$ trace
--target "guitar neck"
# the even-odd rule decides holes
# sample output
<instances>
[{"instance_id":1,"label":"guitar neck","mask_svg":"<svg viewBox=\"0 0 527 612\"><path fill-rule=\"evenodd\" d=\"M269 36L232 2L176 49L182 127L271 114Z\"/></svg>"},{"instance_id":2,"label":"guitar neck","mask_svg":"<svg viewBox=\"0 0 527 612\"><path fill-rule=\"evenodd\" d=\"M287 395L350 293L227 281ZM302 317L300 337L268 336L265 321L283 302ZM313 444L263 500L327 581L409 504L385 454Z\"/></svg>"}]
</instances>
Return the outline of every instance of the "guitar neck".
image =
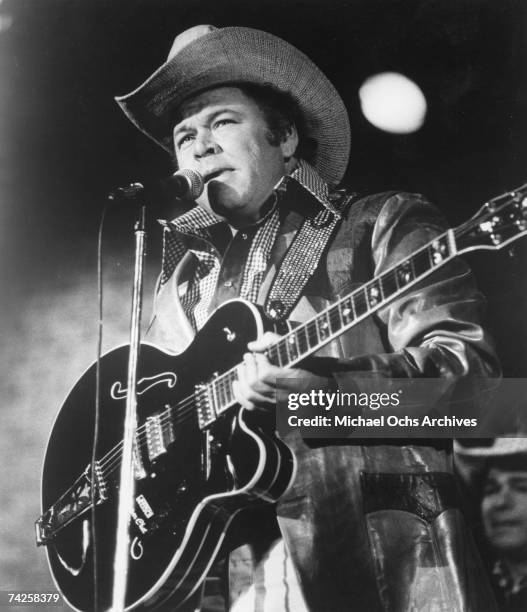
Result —
<instances>
[{"instance_id":1,"label":"guitar neck","mask_svg":"<svg viewBox=\"0 0 527 612\"><path fill-rule=\"evenodd\" d=\"M478 249L497 250L527 234L527 184L487 201L473 217L455 229L449 229L418 249L407 258L391 267L383 273L355 290L281 338L267 349L265 354L272 364L284 368L292 367L365 318L385 306L399 295L451 260L460 253ZM236 403L232 390L232 384L237 378L237 368L234 367L203 386L206 407L201 413L198 405L198 414L201 427L206 427Z\"/></svg>"},{"instance_id":2,"label":"guitar neck","mask_svg":"<svg viewBox=\"0 0 527 612\"><path fill-rule=\"evenodd\" d=\"M265 354L272 364L285 368L292 367L371 314L385 306L399 295L456 256L458 252L454 230L450 229L417 250L410 256L352 292L309 320L288 333L268 348ZM232 384L237 378L237 368L232 368L223 374L218 376L207 384L207 394L215 407L215 414L208 414L205 420L207 426L236 403L232 390Z\"/></svg>"}]
</instances>

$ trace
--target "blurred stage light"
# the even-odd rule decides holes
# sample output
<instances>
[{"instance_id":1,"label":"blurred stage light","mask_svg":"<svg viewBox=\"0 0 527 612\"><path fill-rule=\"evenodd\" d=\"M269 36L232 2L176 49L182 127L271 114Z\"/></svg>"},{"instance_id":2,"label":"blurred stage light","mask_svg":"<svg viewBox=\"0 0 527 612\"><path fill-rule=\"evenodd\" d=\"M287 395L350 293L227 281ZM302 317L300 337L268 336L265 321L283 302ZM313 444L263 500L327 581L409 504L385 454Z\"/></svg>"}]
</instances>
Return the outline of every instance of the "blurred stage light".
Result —
<instances>
[{"instance_id":1,"label":"blurred stage light","mask_svg":"<svg viewBox=\"0 0 527 612\"><path fill-rule=\"evenodd\" d=\"M362 111L367 120L376 127L385 131L398 134L407 134L418 130L423 125L427 109L426 100L420 88L411 80L399 73L391 72L385 72L373 76L367 79L359 89L359 95Z\"/></svg>"},{"instance_id":2,"label":"blurred stage light","mask_svg":"<svg viewBox=\"0 0 527 612\"><path fill-rule=\"evenodd\" d=\"M10 15L4 14L0 14L0 33L5 32L10 29L13 24L13 17Z\"/></svg>"}]
</instances>

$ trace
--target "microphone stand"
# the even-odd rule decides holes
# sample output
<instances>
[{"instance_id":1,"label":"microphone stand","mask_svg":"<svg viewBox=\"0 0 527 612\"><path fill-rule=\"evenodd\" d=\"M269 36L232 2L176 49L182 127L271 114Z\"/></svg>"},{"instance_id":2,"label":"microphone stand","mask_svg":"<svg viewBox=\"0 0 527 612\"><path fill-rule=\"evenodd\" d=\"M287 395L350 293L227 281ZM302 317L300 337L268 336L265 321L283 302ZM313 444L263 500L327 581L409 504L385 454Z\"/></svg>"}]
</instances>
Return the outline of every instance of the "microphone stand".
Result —
<instances>
[{"instance_id":1,"label":"microphone stand","mask_svg":"<svg viewBox=\"0 0 527 612\"><path fill-rule=\"evenodd\" d=\"M135 256L130 334L130 347L128 369L126 406L120 476L120 480L116 544L114 563L114 577L111 612L123 612L125 608L125 602L129 563L129 553L130 545L129 524L134 505L135 485L135 474L143 475L144 470L136 442L137 414L137 397L136 393L137 367L139 355L142 306L143 282L143 268L145 252L145 220L146 216L144 202L141 207L140 218L135 224Z\"/></svg>"}]
</instances>

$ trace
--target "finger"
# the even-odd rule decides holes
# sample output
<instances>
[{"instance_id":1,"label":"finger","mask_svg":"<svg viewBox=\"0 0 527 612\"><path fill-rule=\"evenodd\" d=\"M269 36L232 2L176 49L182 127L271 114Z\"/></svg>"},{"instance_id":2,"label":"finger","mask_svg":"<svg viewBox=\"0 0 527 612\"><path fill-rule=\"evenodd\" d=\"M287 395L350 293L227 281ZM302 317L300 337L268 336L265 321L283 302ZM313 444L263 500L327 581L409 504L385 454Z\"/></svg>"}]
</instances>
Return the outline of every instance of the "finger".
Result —
<instances>
[{"instance_id":1,"label":"finger","mask_svg":"<svg viewBox=\"0 0 527 612\"><path fill-rule=\"evenodd\" d=\"M258 371L257 364L254 353L245 353L243 356L243 363L244 367L241 373L241 377L250 385L254 384L257 380L258 376Z\"/></svg>"},{"instance_id":2,"label":"finger","mask_svg":"<svg viewBox=\"0 0 527 612\"><path fill-rule=\"evenodd\" d=\"M255 404L248 400L246 396L242 391L240 381L234 381L232 384L232 389L235 400L239 404L244 408L250 411L255 409Z\"/></svg>"},{"instance_id":3,"label":"finger","mask_svg":"<svg viewBox=\"0 0 527 612\"><path fill-rule=\"evenodd\" d=\"M254 360L257 371L258 380L267 386L276 387L278 376L283 375L284 371L280 368L271 364L265 355L258 353L254 353Z\"/></svg>"},{"instance_id":4,"label":"finger","mask_svg":"<svg viewBox=\"0 0 527 612\"><path fill-rule=\"evenodd\" d=\"M272 389L272 397L267 397L256 392L251 388L246 385L245 381L241 380L233 382L232 388L234 397L235 399L240 405L248 410L263 409L271 405L274 405L276 395Z\"/></svg>"},{"instance_id":5,"label":"finger","mask_svg":"<svg viewBox=\"0 0 527 612\"><path fill-rule=\"evenodd\" d=\"M274 402L275 393L273 388L268 386L259 379L255 361L252 355L249 355L247 359L248 367L244 358L244 363L239 365L237 369L238 382L237 389L239 396L244 402L249 402L253 404L266 404Z\"/></svg>"},{"instance_id":6,"label":"finger","mask_svg":"<svg viewBox=\"0 0 527 612\"><path fill-rule=\"evenodd\" d=\"M256 340L248 343L248 350L255 352L262 352L266 350L270 346L280 339L279 335L272 332L266 332Z\"/></svg>"}]
</instances>

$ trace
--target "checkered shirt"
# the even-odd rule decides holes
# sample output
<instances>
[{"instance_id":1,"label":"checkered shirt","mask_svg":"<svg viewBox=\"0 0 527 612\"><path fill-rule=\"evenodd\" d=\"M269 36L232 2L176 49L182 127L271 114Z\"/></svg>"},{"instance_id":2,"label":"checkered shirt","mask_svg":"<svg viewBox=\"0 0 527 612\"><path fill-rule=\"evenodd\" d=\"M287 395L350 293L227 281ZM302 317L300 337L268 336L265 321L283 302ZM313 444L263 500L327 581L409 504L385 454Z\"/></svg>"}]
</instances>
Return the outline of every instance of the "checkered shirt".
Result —
<instances>
[{"instance_id":1,"label":"checkered shirt","mask_svg":"<svg viewBox=\"0 0 527 612\"><path fill-rule=\"evenodd\" d=\"M195 330L200 329L208 318L210 305L214 295L222 261L217 251L212 245L210 228L221 221L213 214L200 206L196 206L186 213L169 222L159 220L164 227L162 267L158 290L168 281L187 250L178 237L178 232L202 239L208 245L203 248L190 248L191 252L195 255L197 262L191 278L188 282L180 287L180 297L183 308ZM307 162L300 160L299 164L289 177L284 177L275 191L275 203L272 209L258 224L243 271L240 293L240 297L255 303L266 270L270 253L279 230L279 218L276 195L277 190L284 187L284 179L294 179L306 189L327 209L338 214L330 200L328 186Z\"/></svg>"}]
</instances>

